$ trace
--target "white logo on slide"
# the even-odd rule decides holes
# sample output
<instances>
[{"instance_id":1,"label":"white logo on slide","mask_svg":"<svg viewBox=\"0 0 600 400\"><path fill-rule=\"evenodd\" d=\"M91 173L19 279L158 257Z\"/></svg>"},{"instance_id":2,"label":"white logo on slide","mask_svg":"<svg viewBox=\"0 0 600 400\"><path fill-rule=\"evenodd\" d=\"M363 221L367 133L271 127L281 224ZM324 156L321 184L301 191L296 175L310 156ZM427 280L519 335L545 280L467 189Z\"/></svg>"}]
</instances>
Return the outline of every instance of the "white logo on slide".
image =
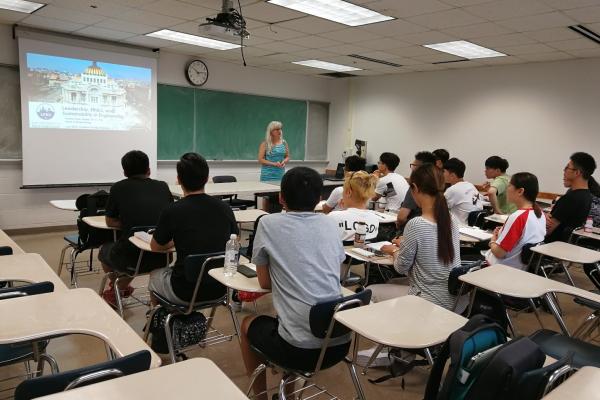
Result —
<instances>
[{"instance_id":1,"label":"white logo on slide","mask_svg":"<svg viewBox=\"0 0 600 400\"><path fill-rule=\"evenodd\" d=\"M53 118L55 114L55 111L52 105L48 104L41 104L37 107L36 112L39 117L44 120L49 120Z\"/></svg>"}]
</instances>

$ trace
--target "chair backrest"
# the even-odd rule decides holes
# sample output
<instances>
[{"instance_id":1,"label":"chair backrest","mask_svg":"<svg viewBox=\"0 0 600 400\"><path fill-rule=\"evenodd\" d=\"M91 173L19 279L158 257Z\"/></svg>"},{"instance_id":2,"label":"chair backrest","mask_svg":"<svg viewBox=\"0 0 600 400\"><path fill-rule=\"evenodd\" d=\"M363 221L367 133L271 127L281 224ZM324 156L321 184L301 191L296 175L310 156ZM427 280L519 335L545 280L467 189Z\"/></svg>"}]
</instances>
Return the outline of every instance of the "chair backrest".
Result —
<instances>
[{"instance_id":1,"label":"chair backrest","mask_svg":"<svg viewBox=\"0 0 600 400\"><path fill-rule=\"evenodd\" d=\"M105 190L101 190L92 194L83 194L76 199L76 206L79 211L79 216L77 222L80 246L91 247L99 246L104 243L109 242L113 240L113 233L111 230L94 228L82 221L84 217L104 215L106 206L108 202L109 195Z\"/></svg>"},{"instance_id":2,"label":"chair backrest","mask_svg":"<svg viewBox=\"0 0 600 400\"><path fill-rule=\"evenodd\" d=\"M0 256L12 255L13 253L13 249L9 246L0 246Z\"/></svg>"},{"instance_id":3,"label":"chair backrest","mask_svg":"<svg viewBox=\"0 0 600 400\"><path fill-rule=\"evenodd\" d=\"M475 210L477 211L473 211L468 214L467 222L469 226L471 226L482 227L485 221L484 217L488 215L490 213L486 210Z\"/></svg>"},{"instance_id":4,"label":"chair backrest","mask_svg":"<svg viewBox=\"0 0 600 400\"><path fill-rule=\"evenodd\" d=\"M560 376L564 377L568 372L572 371L570 364L572 357L572 353L569 353L559 360L545 367L540 368L528 371L522 374L515 389L516 398L523 400L539 400L555 386L557 378Z\"/></svg>"},{"instance_id":5,"label":"chair backrest","mask_svg":"<svg viewBox=\"0 0 600 400\"><path fill-rule=\"evenodd\" d=\"M463 283L459 278L463 275L469 273L479 270L483 265L483 261L474 261L470 262L466 261L461 263L461 265L454 268L450 271L448 278L448 291L450 294L455 296L459 294L461 287ZM462 292L463 295L471 291L469 286L469 290Z\"/></svg>"},{"instance_id":6,"label":"chair backrest","mask_svg":"<svg viewBox=\"0 0 600 400\"><path fill-rule=\"evenodd\" d=\"M227 175L222 175L220 176L216 176L212 177L213 184L214 183L222 183L237 182L237 180L235 176Z\"/></svg>"},{"instance_id":7,"label":"chair backrest","mask_svg":"<svg viewBox=\"0 0 600 400\"><path fill-rule=\"evenodd\" d=\"M335 174L335 178L341 179L339 178L344 178L345 170L345 164L343 163L338 163Z\"/></svg>"},{"instance_id":8,"label":"chair backrest","mask_svg":"<svg viewBox=\"0 0 600 400\"><path fill-rule=\"evenodd\" d=\"M64 372L52 375L48 375L26 380L19 384L15 390L14 400L28 400L79 387L123 376L145 371L149 369L151 361L151 354L146 349L123 357L98 364Z\"/></svg>"},{"instance_id":9,"label":"chair backrest","mask_svg":"<svg viewBox=\"0 0 600 400\"><path fill-rule=\"evenodd\" d=\"M251 259L253 251L253 246L256 233L260 219L266 215L268 214L263 214L258 217L254 222L253 226L253 230L250 234L249 237L249 241L246 253L246 257L250 259Z\"/></svg>"},{"instance_id":10,"label":"chair backrest","mask_svg":"<svg viewBox=\"0 0 600 400\"><path fill-rule=\"evenodd\" d=\"M528 268L532 273L531 269L532 267L531 263L534 257L534 253L531 249L531 248L542 244L545 242L541 241L543 242L533 243L528 243L524 244L521 250L520 258L522 263L528 266Z\"/></svg>"},{"instance_id":11,"label":"chair backrest","mask_svg":"<svg viewBox=\"0 0 600 400\"><path fill-rule=\"evenodd\" d=\"M36 283L21 286L17 287L11 287L0 289L0 300L10 299L11 298L28 296L49 293L53 292L54 288L54 283L47 281Z\"/></svg>"},{"instance_id":12,"label":"chair backrest","mask_svg":"<svg viewBox=\"0 0 600 400\"><path fill-rule=\"evenodd\" d=\"M312 334L317 338L324 339L328 336L331 338L339 337L350 333L350 329L334 321L333 317L336 312L358 307L364 305L369 304L372 294L371 289L366 289L349 296L337 298L321 302L311 307L309 317L309 321Z\"/></svg>"},{"instance_id":13,"label":"chair backrest","mask_svg":"<svg viewBox=\"0 0 600 400\"><path fill-rule=\"evenodd\" d=\"M192 312L194 304L197 302L198 293L203 293L203 298L208 298L211 300L216 300L223 297L227 292L227 288L208 274L211 269L223 267L225 258L224 252L189 255L184 261L184 271L187 282L196 282L195 287L188 312Z\"/></svg>"}]
</instances>

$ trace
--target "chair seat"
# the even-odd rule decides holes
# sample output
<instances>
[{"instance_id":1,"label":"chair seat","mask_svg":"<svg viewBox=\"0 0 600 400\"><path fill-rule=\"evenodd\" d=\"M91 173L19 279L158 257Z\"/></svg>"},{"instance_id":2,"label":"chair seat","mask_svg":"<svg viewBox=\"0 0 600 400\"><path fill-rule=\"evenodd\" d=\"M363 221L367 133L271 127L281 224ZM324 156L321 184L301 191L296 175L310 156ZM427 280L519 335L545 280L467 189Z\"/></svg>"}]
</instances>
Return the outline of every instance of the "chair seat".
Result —
<instances>
[{"instance_id":1,"label":"chair seat","mask_svg":"<svg viewBox=\"0 0 600 400\"><path fill-rule=\"evenodd\" d=\"M170 311L178 311L184 314L188 309L189 305L181 305L173 303L164 297L160 294L156 292L152 291L152 293L156 298L161 306L165 308ZM194 309L196 310L212 306L216 304L222 303L226 300L226 296L224 296L214 300L198 302L194 305Z\"/></svg>"},{"instance_id":2,"label":"chair seat","mask_svg":"<svg viewBox=\"0 0 600 400\"><path fill-rule=\"evenodd\" d=\"M572 300L577 304L585 306L597 311L600 310L600 303L587 299L583 298L576 297ZM591 292L598 294L597 290Z\"/></svg>"},{"instance_id":3,"label":"chair seat","mask_svg":"<svg viewBox=\"0 0 600 400\"><path fill-rule=\"evenodd\" d=\"M545 329L542 329L529 336L531 340L538 344L545 354L556 359L561 359L570 352L574 353L572 364L573 367L578 368L585 366L589 366L600 367L600 347L583 341L578 339L569 337L553 331Z\"/></svg>"},{"instance_id":4,"label":"chair seat","mask_svg":"<svg viewBox=\"0 0 600 400\"><path fill-rule=\"evenodd\" d=\"M31 344L23 344L21 345L0 345L0 366L11 364L25 359L31 358L33 355L33 349Z\"/></svg>"},{"instance_id":5,"label":"chair seat","mask_svg":"<svg viewBox=\"0 0 600 400\"><path fill-rule=\"evenodd\" d=\"M240 206L253 207L255 206L255 202L252 200L234 199L232 199L228 201L232 207Z\"/></svg>"},{"instance_id":6,"label":"chair seat","mask_svg":"<svg viewBox=\"0 0 600 400\"><path fill-rule=\"evenodd\" d=\"M79 242L79 237L78 233L73 233L65 236L64 235L64 240L69 244L73 246L78 246Z\"/></svg>"},{"instance_id":7,"label":"chair seat","mask_svg":"<svg viewBox=\"0 0 600 400\"><path fill-rule=\"evenodd\" d=\"M314 374L314 367L309 371L305 371L297 369L297 367L293 365L293 360L285 360L292 362L289 364L286 362L275 364L268 360L269 357L262 352L254 346L250 345L251 349L258 354L270 364L275 367L286 371L292 373L303 376L309 378ZM345 355L342 358L324 357L322 367L321 365L321 370L324 370L336 365L344 359ZM316 359L315 361L315 368L316 366Z\"/></svg>"}]
</instances>

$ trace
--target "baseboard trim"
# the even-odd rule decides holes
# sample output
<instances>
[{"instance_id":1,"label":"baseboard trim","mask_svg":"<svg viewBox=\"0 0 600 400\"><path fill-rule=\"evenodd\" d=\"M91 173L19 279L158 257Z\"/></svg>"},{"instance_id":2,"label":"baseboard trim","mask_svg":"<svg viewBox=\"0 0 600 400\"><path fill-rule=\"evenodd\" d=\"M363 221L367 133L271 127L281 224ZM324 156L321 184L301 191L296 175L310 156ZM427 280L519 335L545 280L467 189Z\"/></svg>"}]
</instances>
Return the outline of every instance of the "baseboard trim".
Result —
<instances>
[{"instance_id":1,"label":"baseboard trim","mask_svg":"<svg viewBox=\"0 0 600 400\"><path fill-rule=\"evenodd\" d=\"M38 234L47 233L51 233L63 231L68 230L72 230L77 231L77 225L60 225L56 226L36 227L29 228L7 229L3 231L9 236L14 235Z\"/></svg>"}]
</instances>

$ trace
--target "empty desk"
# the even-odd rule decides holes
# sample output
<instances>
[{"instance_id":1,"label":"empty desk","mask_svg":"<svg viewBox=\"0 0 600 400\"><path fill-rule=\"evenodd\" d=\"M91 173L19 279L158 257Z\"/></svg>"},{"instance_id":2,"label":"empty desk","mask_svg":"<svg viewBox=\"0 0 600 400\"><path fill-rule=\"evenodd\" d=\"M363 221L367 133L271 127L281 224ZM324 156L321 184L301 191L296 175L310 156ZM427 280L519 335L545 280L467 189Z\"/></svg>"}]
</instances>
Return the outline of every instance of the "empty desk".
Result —
<instances>
[{"instance_id":1,"label":"empty desk","mask_svg":"<svg viewBox=\"0 0 600 400\"><path fill-rule=\"evenodd\" d=\"M600 389L598 385L600 381L600 369L586 366L581 369L556 388L543 398L543 400L600 400Z\"/></svg>"},{"instance_id":2,"label":"empty desk","mask_svg":"<svg viewBox=\"0 0 600 400\"><path fill-rule=\"evenodd\" d=\"M54 271L39 254L31 253L26 254L18 254L0 257L0 281L12 281L34 283L49 281L53 283L55 292L65 291L69 289Z\"/></svg>"},{"instance_id":3,"label":"empty desk","mask_svg":"<svg viewBox=\"0 0 600 400\"><path fill-rule=\"evenodd\" d=\"M24 254L25 252L13 241L4 231L0 230L0 246L7 246L12 248L13 252L13 254Z\"/></svg>"}]
</instances>

